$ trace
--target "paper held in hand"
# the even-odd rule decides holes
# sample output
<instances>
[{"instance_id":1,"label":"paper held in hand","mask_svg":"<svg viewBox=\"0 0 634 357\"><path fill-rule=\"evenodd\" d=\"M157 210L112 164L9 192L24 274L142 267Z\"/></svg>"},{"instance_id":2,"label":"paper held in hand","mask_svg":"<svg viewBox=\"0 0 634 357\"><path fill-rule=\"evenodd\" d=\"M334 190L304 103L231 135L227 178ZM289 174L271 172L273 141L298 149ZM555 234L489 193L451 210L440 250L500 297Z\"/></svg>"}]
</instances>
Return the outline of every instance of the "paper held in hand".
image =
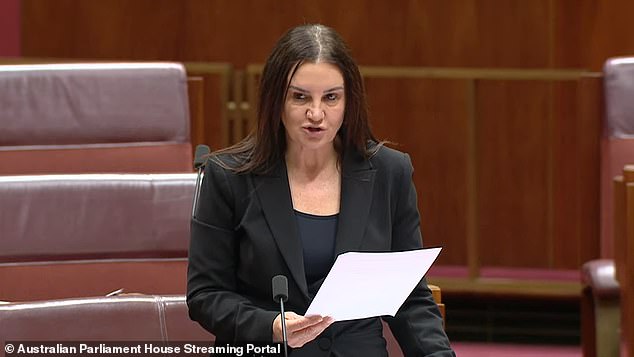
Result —
<instances>
[{"instance_id":1,"label":"paper held in hand","mask_svg":"<svg viewBox=\"0 0 634 357\"><path fill-rule=\"evenodd\" d=\"M427 272L440 253L442 248L428 248L402 252L350 252L339 255L321 287L308 309L305 315L319 315L332 317L337 321L350 320L387 315L394 316L403 303Z\"/></svg>"}]
</instances>

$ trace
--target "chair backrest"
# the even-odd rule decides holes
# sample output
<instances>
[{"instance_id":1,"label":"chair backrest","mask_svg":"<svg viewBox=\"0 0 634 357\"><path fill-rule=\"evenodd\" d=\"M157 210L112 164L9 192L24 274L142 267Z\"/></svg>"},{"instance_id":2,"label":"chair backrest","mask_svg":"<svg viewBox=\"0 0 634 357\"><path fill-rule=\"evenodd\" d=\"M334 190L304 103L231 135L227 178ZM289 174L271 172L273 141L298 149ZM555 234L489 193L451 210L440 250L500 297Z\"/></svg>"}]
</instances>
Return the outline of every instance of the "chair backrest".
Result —
<instances>
[{"instance_id":1,"label":"chair backrest","mask_svg":"<svg viewBox=\"0 0 634 357\"><path fill-rule=\"evenodd\" d=\"M213 342L216 338L197 324L189 319L184 295L173 295L167 296L135 294L108 297L92 298L78 298L5 304L0 306L0 341L134 341L166 342L199 341ZM404 356L389 328L384 328L389 356L394 357ZM440 291L433 288L435 295Z\"/></svg>"},{"instance_id":2,"label":"chair backrest","mask_svg":"<svg viewBox=\"0 0 634 357\"><path fill-rule=\"evenodd\" d=\"M604 127L601 145L601 254L602 258L614 258L613 236L614 217L613 204L613 189L612 180L614 176L620 175L625 164L634 164L634 99L634 56L608 59L604 66L604 96L605 106Z\"/></svg>"},{"instance_id":3,"label":"chair backrest","mask_svg":"<svg viewBox=\"0 0 634 357\"><path fill-rule=\"evenodd\" d=\"M0 305L0 342L7 341L89 341L93 342L106 341L144 341L148 342L205 341L212 342L215 338L196 323L189 319L184 295L150 295L133 294L129 295L106 297L93 297L12 303Z\"/></svg>"},{"instance_id":4,"label":"chair backrest","mask_svg":"<svg viewBox=\"0 0 634 357\"><path fill-rule=\"evenodd\" d=\"M191 171L190 123L186 73L182 65L175 63L79 63L71 64L0 65L0 159L0 175L15 174L110 172L178 172Z\"/></svg>"},{"instance_id":5,"label":"chair backrest","mask_svg":"<svg viewBox=\"0 0 634 357\"><path fill-rule=\"evenodd\" d=\"M175 294L185 292L186 261L189 239L190 215L196 177L193 173L181 174L102 174L66 175L0 176L0 227L2 227L0 245L0 300L13 301L99 295L121 288L128 290L160 294Z\"/></svg>"}]
</instances>

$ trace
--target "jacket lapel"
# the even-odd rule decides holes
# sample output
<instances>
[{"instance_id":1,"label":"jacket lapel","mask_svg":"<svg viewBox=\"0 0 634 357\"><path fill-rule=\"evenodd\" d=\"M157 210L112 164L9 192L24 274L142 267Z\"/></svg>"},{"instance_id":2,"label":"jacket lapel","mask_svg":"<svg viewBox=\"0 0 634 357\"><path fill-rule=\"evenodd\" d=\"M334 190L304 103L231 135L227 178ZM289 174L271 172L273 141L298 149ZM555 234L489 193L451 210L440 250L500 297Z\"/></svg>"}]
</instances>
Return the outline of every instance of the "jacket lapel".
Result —
<instances>
[{"instance_id":1,"label":"jacket lapel","mask_svg":"<svg viewBox=\"0 0 634 357\"><path fill-rule=\"evenodd\" d=\"M302 292L306 301L309 300L307 284L305 274L302 249L297 225L293 210L291 197L285 165L281 162L270 175L255 175L254 180L257 194L259 198L264 214L280 252L287 264L293 278Z\"/></svg>"},{"instance_id":2,"label":"jacket lapel","mask_svg":"<svg viewBox=\"0 0 634 357\"><path fill-rule=\"evenodd\" d=\"M253 175L257 194L265 216L277 245L291 273L292 277L302 292L306 301L310 301L304 268L303 255L298 228L292 206L292 202L285 164L282 161L269 175ZM366 227L373 195L373 188L376 170L371 167L370 163L358 154L352 153L344 156L342 168L341 199L336 239L335 255L350 251L355 251L360 249Z\"/></svg>"},{"instance_id":3,"label":"jacket lapel","mask_svg":"<svg viewBox=\"0 0 634 357\"><path fill-rule=\"evenodd\" d=\"M340 211L337 232L335 252L336 255L346 252L359 250L365 231L373 195L373 188L376 170L371 166L370 162L354 152L344 156L343 165Z\"/></svg>"}]
</instances>

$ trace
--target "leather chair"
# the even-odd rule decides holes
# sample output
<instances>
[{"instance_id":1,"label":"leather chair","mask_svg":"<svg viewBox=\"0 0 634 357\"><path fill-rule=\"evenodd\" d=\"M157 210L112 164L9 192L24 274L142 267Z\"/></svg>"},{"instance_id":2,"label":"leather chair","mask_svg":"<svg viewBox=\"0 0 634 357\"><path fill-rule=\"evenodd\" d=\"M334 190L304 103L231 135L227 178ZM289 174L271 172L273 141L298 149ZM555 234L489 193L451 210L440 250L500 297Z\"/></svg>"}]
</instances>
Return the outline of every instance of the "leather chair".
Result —
<instances>
[{"instance_id":1,"label":"leather chair","mask_svg":"<svg viewBox=\"0 0 634 357\"><path fill-rule=\"evenodd\" d=\"M0 224L2 228L0 245L0 301L22 301L102 295L121 288L127 291L141 291L153 294L183 294L186 290L186 273L190 215L196 177L194 173L181 174L115 174L0 176Z\"/></svg>"},{"instance_id":2,"label":"leather chair","mask_svg":"<svg viewBox=\"0 0 634 357\"><path fill-rule=\"evenodd\" d=\"M581 305L582 313L582 343L585 357L596 356L619 356L619 337L618 328L620 324L620 293L619 284L615 279L614 260L602 259L585 263L582 268L582 281L583 285Z\"/></svg>"},{"instance_id":3,"label":"leather chair","mask_svg":"<svg viewBox=\"0 0 634 357\"><path fill-rule=\"evenodd\" d=\"M12 303L0 305L0 344L9 341L144 341L153 342L194 341L214 342L214 337L197 324L189 319L184 295L152 295L130 294L110 297L91 297Z\"/></svg>"},{"instance_id":4,"label":"leather chair","mask_svg":"<svg viewBox=\"0 0 634 357\"><path fill-rule=\"evenodd\" d=\"M584 356L619 356L619 315L618 311L620 303L619 283L615 276L614 256L625 253L621 249L615 248L615 226L614 177L622 174L623 167L634 162L634 89L634 57L609 58L604 65L604 95L605 113L601 146L601 257L604 259L588 262L582 267L584 290L582 304L582 339Z\"/></svg>"},{"instance_id":5,"label":"leather chair","mask_svg":"<svg viewBox=\"0 0 634 357\"><path fill-rule=\"evenodd\" d=\"M15 303L0 304L0 343L8 341L137 341L164 343L190 341L199 341L203 343L211 343L216 339L196 323L189 319L184 295L167 295L122 294L117 296L63 299ZM399 346L388 328L384 330L390 357L403 356ZM440 291L437 287L433 287L434 297L438 299Z\"/></svg>"},{"instance_id":6,"label":"leather chair","mask_svg":"<svg viewBox=\"0 0 634 357\"><path fill-rule=\"evenodd\" d=\"M192 149L190 142L190 124L186 74L182 65L175 63L78 63L62 64L0 65L0 168L0 175L11 175L60 173L141 172L145 173L176 172L191 172Z\"/></svg>"}]
</instances>

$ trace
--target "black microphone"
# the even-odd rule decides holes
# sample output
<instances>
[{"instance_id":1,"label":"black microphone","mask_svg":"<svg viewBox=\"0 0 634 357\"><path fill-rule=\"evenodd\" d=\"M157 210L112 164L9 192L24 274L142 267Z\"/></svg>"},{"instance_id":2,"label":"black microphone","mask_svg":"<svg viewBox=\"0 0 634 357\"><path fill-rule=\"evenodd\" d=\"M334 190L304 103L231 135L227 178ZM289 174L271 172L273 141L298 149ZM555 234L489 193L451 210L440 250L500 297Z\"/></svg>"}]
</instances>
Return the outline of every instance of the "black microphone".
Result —
<instances>
[{"instance_id":1,"label":"black microphone","mask_svg":"<svg viewBox=\"0 0 634 357\"><path fill-rule=\"evenodd\" d=\"M209 146L200 144L202 145L197 145L196 148L194 156L194 161L193 163L194 169L199 169L203 167L206 159L206 155L208 155L210 151L210 150Z\"/></svg>"},{"instance_id":2,"label":"black microphone","mask_svg":"<svg viewBox=\"0 0 634 357\"><path fill-rule=\"evenodd\" d=\"M288 356L287 349L287 338L284 306L284 302L288 300L288 282L286 276L282 275L277 275L272 278L272 293L274 302L279 302L280 306L282 331L283 337L284 356L287 357Z\"/></svg>"},{"instance_id":3,"label":"black microphone","mask_svg":"<svg viewBox=\"0 0 634 357\"><path fill-rule=\"evenodd\" d=\"M210 150L209 146L200 144L202 145L197 145L194 156L193 166L197 171L197 177L196 181L192 207L192 218L195 218L197 210L198 205L198 201L200 193L200 186L202 174L206 160L208 153L209 155Z\"/></svg>"}]
</instances>

